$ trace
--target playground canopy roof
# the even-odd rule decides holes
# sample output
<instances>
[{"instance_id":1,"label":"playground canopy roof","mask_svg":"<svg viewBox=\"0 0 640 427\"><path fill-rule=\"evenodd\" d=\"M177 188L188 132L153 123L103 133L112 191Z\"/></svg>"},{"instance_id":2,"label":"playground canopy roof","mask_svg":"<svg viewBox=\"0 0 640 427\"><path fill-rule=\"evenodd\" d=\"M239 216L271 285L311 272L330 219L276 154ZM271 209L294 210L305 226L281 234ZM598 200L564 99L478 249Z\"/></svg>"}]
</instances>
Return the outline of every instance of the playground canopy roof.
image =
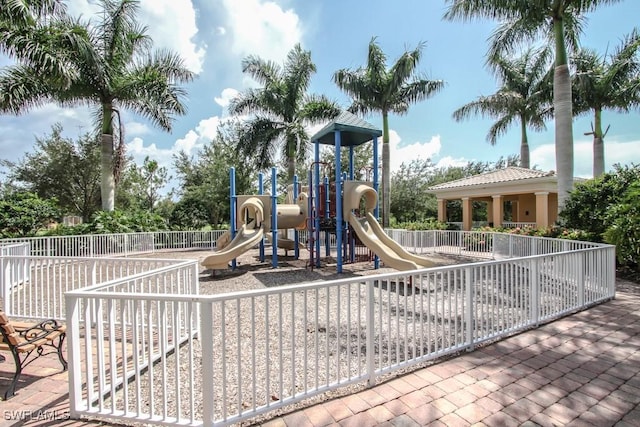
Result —
<instances>
[{"instance_id":1,"label":"playground canopy roof","mask_svg":"<svg viewBox=\"0 0 640 427\"><path fill-rule=\"evenodd\" d=\"M342 111L338 116L326 125L310 139L314 142L318 141L320 144L331 145L335 145L335 139L334 132L340 131L341 140L340 143L341 146L355 146L360 145L382 135L382 131L364 120L347 111Z\"/></svg>"}]
</instances>

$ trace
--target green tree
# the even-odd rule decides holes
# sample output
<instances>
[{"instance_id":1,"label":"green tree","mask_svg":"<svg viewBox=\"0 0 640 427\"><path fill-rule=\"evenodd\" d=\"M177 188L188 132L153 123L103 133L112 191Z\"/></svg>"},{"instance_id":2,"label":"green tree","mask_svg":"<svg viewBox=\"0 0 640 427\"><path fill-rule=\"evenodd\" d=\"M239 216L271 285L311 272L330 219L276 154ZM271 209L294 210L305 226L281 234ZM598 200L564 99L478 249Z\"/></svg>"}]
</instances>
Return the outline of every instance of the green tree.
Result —
<instances>
[{"instance_id":1,"label":"green tree","mask_svg":"<svg viewBox=\"0 0 640 427\"><path fill-rule=\"evenodd\" d=\"M354 180L372 180L371 176L373 165L373 146L369 143L354 146ZM335 150L333 146L331 149L325 149L320 152L320 162L326 166L322 168L328 175L330 182L335 182ZM340 152L341 160L341 173L348 173L349 161L349 150L345 149Z\"/></svg>"},{"instance_id":2,"label":"green tree","mask_svg":"<svg viewBox=\"0 0 640 427\"><path fill-rule=\"evenodd\" d=\"M52 222L60 218L60 213L55 199L42 199L33 193L25 192L13 192L5 195L0 201L0 237L19 237L32 236Z\"/></svg>"},{"instance_id":3,"label":"green tree","mask_svg":"<svg viewBox=\"0 0 640 427\"><path fill-rule=\"evenodd\" d=\"M391 180L391 185L394 190L391 195L391 213L396 220L400 222L417 221L423 221L429 218L437 217L437 203L435 197L427 191L429 186L430 176L435 168L430 159L415 159L408 163L402 163L399 170L393 173Z\"/></svg>"},{"instance_id":4,"label":"green tree","mask_svg":"<svg viewBox=\"0 0 640 427\"><path fill-rule=\"evenodd\" d=\"M530 152L528 143L527 128L530 127L537 131L546 130L544 120L546 116L551 116L550 102L551 96L551 81L548 64L550 51L546 49L537 49L529 48L520 56L516 58L510 58L498 55L490 59L488 64L498 80L500 87L494 95L482 96L454 111L453 118L457 121L461 121L473 115L480 115L489 117L497 120L490 128L486 140L492 145L496 144L498 137L503 136L512 125L518 123L521 131L520 157L521 167L530 168Z\"/></svg>"},{"instance_id":5,"label":"green tree","mask_svg":"<svg viewBox=\"0 0 640 427\"><path fill-rule=\"evenodd\" d=\"M132 209L136 209L153 211L161 198L160 192L166 185L171 178L169 175L166 167L159 166L158 162L150 159L146 156L141 167L134 163L131 164L122 180L122 186L127 191L119 192L120 197L124 199L121 204Z\"/></svg>"},{"instance_id":6,"label":"green tree","mask_svg":"<svg viewBox=\"0 0 640 427\"><path fill-rule=\"evenodd\" d=\"M355 70L341 69L335 72L333 79L337 86L352 98L353 104L348 108L351 112L365 114L372 112L378 112L382 114L383 128L382 161L382 218L384 227L389 227L390 205L390 184L391 180L390 165L389 132L388 113L406 114L411 104L425 99L436 93L444 87L444 82L440 80L429 80L425 78L420 78L416 73L416 69L422 56L422 50L425 44L419 44L413 51L405 51L390 68L387 68L387 57L376 42L376 38L372 38L369 44L366 66Z\"/></svg>"},{"instance_id":7,"label":"green tree","mask_svg":"<svg viewBox=\"0 0 640 427\"><path fill-rule=\"evenodd\" d=\"M182 99L186 92L178 84L192 81L193 73L186 69L181 58L175 53L168 50L151 51L152 41L146 33L146 29L138 24L136 17L140 3L135 0L99 0L103 10L100 21L92 27L87 23L88 33L86 42L73 45L65 52L72 68L77 72L68 85L60 86L56 78L41 73L38 67L20 64L6 68L0 76L0 105L3 110L18 114L52 100L66 106L95 105L101 136L101 191L102 209L109 211L114 209L115 187L118 175L122 171L120 163L124 158L123 126L120 122L120 108L127 108L144 117L164 130L171 131L173 115L186 113ZM114 146L117 142L118 150L114 157ZM120 132L114 140L116 127Z\"/></svg>"},{"instance_id":8,"label":"green tree","mask_svg":"<svg viewBox=\"0 0 640 427\"><path fill-rule=\"evenodd\" d=\"M473 18L486 18L501 21L498 27L492 34L488 58L494 58L501 52L515 50L523 44L535 42L542 38L548 39L555 49L555 64L553 86L553 101L555 121L555 136L556 166L558 178L558 211L560 212L573 186L574 163L573 159L572 92L567 49L575 49L578 44L578 38L584 22L584 14L593 11L602 5L617 3L621 0L550 0L528 1L500 0L445 0L449 5L444 17L450 20L469 20Z\"/></svg>"},{"instance_id":9,"label":"green tree","mask_svg":"<svg viewBox=\"0 0 640 427\"><path fill-rule=\"evenodd\" d=\"M609 219L609 212L615 206L619 205L626 196L628 189L640 182L640 165L624 166L614 165L614 171L610 173L605 173L593 179L578 183L576 185L560 214L566 227L586 231L589 239L596 242L603 242L603 236L610 224Z\"/></svg>"},{"instance_id":10,"label":"green tree","mask_svg":"<svg viewBox=\"0 0 640 427\"><path fill-rule=\"evenodd\" d=\"M308 125L332 119L340 112L338 106L324 96L307 94L312 74L316 72L316 65L312 62L310 52L303 50L298 43L288 54L283 66L256 56L249 56L242 61L242 70L264 86L257 89L249 89L234 98L229 107L230 113L236 115L247 114L251 115L242 128L241 136L237 140L237 148L244 156L252 159L258 170L263 170L275 164L276 155L280 152L287 163L288 183L292 183L296 170L296 162L303 163L307 155L309 137L306 130Z\"/></svg>"},{"instance_id":11,"label":"green tree","mask_svg":"<svg viewBox=\"0 0 640 427\"><path fill-rule=\"evenodd\" d=\"M64 213L82 216L86 222L100 206L100 150L96 142L96 138L87 133L80 137L75 141L62 136L62 127L57 124L52 127L51 133L41 138L36 138L34 152L26 154L24 158L16 162L1 160L0 164L8 169L7 176L16 188L34 193L43 199L55 197Z\"/></svg>"},{"instance_id":12,"label":"green tree","mask_svg":"<svg viewBox=\"0 0 640 427\"><path fill-rule=\"evenodd\" d=\"M248 158L236 151L237 139L242 132L235 124L230 124L220 128L216 136L212 142L204 146L195 158L190 157L183 152L174 157L174 163L178 178L181 184L180 198L175 207L171 221L173 226L184 228L199 228L209 225L217 226L229 220L230 204L230 182L229 171L230 167L235 167L236 189L236 194L255 194L254 184L256 180L256 173Z\"/></svg>"},{"instance_id":13,"label":"green tree","mask_svg":"<svg viewBox=\"0 0 640 427\"><path fill-rule=\"evenodd\" d=\"M602 112L607 109L623 112L629 112L630 108L637 107L640 103L640 61L638 57L638 52L640 48L640 36L636 30L629 34L611 55L599 55L595 50L587 49L581 49L573 59L575 70L573 79L574 83L574 115L593 113L594 120L592 132L593 138L593 176L597 177L604 173L604 134L602 124Z\"/></svg>"},{"instance_id":14,"label":"green tree","mask_svg":"<svg viewBox=\"0 0 640 427\"><path fill-rule=\"evenodd\" d=\"M616 246L616 253L619 263L638 271L640 270L640 229L637 224L640 223L640 205L637 201L640 196L640 179L629 186L625 192L619 203L613 206L609 211L607 215L607 219L608 227L603 235L605 241Z\"/></svg>"}]
</instances>

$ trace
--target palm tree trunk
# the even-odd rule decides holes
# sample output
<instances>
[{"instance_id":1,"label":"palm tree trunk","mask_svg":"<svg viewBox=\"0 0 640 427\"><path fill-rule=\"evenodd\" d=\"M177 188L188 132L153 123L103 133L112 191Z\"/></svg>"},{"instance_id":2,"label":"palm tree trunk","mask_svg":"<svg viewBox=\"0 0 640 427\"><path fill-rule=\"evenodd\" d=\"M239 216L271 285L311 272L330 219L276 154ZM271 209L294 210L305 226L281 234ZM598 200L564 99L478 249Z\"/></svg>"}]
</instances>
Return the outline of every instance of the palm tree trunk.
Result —
<instances>
[{"instance_id":1,"label":"palm tree trunk","mask_svg":"<svg viewBox=\"0 0 640 427\"><path fill-rule=\"evenodd\" d=\"M382 201L382 224L384 228L389 227L390 211L390 158L389 137L388 114L387 110L382 112L383 124L383 133L382 156L382 185L381 189L382 195L381 199Z\"/></svg>"},{"instance_id":2,"label":"palm tree trunk","mask_svg":"<svg viewBox=\"0 0 640 427\"><path fill-rule=\"evenodd\" d=\"M601 109L595 109L594 127L593 152L593 177L596 178L604 173L604 137L602 129L602 119L601 117L602 113Z\"/></svg>"},{"instance_id":3,"label":"palm tree trunk","mask_svg":"<svg viewBox=\"0 0 640 427\"><path fill-rule=\"evenodd\" d=\"M556 165L558 181L558 213L561 211L573 187L574 163L572 113L572 100L571 83L566 51L562 18L554 18L554 25L556 52L556 58L553 83L554 93L555 140Z\"/></svg>"},{"instance_id":4,"label":"palm tree trunk","mask_svg":"<svg viewBox=\"0 0 640 427\"><path fill-rule=\"evenodd\" d=\"M112 111L113 107L111 103L102 104L102 127L101 150L101 191L102 209L105 211L113 211L115 206L115 190L113 138Z\"/></svg>"},{"instance_id":5,"label":"palm tree trunk","mask_svg":"<svg viewBox=\"0 0 640 427\"><path fill-rule=\"evenodd\" d=\"M520 158L520 167L530 169L530 152L528 144L528 140L527 131L526 121L524 117L521 117L521 135Z\"/></svg>"},{"instance_id":6,"label":"palm tree trunk","mask_svg":"<svg viewBox=\"0 0 640 427\"><path fill-rule=\"evenodd\" d=\"M102 209L105 211L114 211L115 189L115 182L113 172L113 135L105 133L103 132L101 142L101 189Z\"/></svg>"}]
</instances>

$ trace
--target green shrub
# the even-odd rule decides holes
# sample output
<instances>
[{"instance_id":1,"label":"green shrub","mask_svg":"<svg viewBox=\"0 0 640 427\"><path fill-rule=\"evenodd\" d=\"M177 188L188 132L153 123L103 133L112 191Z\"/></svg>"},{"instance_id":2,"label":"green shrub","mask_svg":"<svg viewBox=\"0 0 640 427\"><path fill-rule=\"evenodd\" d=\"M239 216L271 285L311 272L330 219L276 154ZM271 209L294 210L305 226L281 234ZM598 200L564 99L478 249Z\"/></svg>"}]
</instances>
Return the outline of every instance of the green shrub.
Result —
<instances>
[{"instance_id":1,"label":"green shrub","mask_svg":"<svg viewBox=\"0 0 640 427\"><path fill-rule=\"evenodd\" d=\"M167 230L167 225L165 220L160 216L154 213L146 211L125 212L117 210L111 212L103 211L96 212L93 216L90 222L81 224L74 226L59 226L55 229L48 234L55 235L104 234L121 233L146 232Z\"/></svg>"},{"instance_id":2,"label":"green shrub","mask_svg":"<svg viewBox=\"0 0 640 427\"><path fill-rule=\"evenodd\" d=\"M603 236L609 225L609 211L624 199L629 188L635 183L640 182L640 166L636 165L621 167L616 164L614 172L604 174L600 177L583 182L577 183L560 214L564 227L581 230L588 235L588 241L603 242Z\"/></svg>"},{"instance_id":3,"label":"green shrub","mask_svg":"<svg viewBox=\"0 0 640 427\"><path fill-rule=\"evenodd\" d=\"M604 234L605 241L616 246L616 252L619 263L638 270L640 255L640 203L638 202L640 195L640 181L633 184L627 191L622 202L617 204L612 207L607 215L608 227Z\"/></svg>"},{"instance_id":4,"label":"green shrub","mask_svg":"<svg viewBox=\"0 0 640 427\"><path fill-rule=\"evenodd\" d=\"M42 199L33 193L27 192L16 192L5 195L0 201L0 237L18 237L33 236L45 227L59 219L61 214L55 199Z\"/></svg>"}]
</instances>

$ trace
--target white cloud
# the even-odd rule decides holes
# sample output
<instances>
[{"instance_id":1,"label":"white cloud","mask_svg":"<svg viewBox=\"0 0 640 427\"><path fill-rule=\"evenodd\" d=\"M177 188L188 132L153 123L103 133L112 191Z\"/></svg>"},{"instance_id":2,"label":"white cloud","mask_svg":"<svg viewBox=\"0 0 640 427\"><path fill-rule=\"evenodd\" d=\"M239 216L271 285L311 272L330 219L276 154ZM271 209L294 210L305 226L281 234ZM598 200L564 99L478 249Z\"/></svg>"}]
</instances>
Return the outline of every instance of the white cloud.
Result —
<instances>
[{"instance_id":1,"label":"white cloud","mask_svg":"<svg viewBox=\"0 0 640 427\"><path fill-rule=\"evenodd\" d=\"M438 161L434 166L439 169L441 168L458 167L464 167L468 165L472 160L467 159L463 157L458 158L454 158L450 156L446 156L438 160Z\"/></svg>"},{"instance_id":2,"label":"white cloud","mask_svg":"<svg viewBox=\"0 0 640 427\"><path fill-rule=\"evenodd\" d=\"M138 19L147 26L148 35L152 38L154 49L167 48L179 54L183 59L186 67L192 71L199 74L203 69L203 62L207 46L196 44L193 40L198 32L195 9L191 0L141 0ZM69 0L67 4L69 13L75 16L82 14L85 19L91 19L94 23L100 18L97 14L101 10L98 3L88 0Z\"/></svg>"},{"instance_id":3,"label":"white cloud","mask_svg":"<svg viewBox=\"0 0 640 427\"><path fill-rule=\"evenodd\" d=\"M225 109L227 108L231 100L236 97L239 93L239 91L235 89L231 88L224 88L220 97L214 97L215 102L219 105Z\"/></svg>"},{"instance_id":4,"label":"white cloud","mask_svg":"<svg viewBox=\"0 0 640 427\"><path fill-rule=\"evenodd\" d=\"M272 1L256 0L222 0L228 15L228 20L226 28L232 39L231 46L232 52L241 57L249 55L257 55L264 59L282 62L291 48L302 39L302 29L299 17L292 9L283 10L279 5Z\"/></svg>"},{"instance_id":5,"label":"white cloud","mask_svg":"<svg viewBox=\"0 0 640 427\"><path fill-rule=\"evenodd\" d=\"M605 140L605 171L613 170L612 165L618 163L624 165L635 163L640 163L640 141L619 142L612 138ZM574 144L574 176L579 177L588 178L592 177L593 159L592 140L577 140ZM546 144L535 147L531 152L531 164L536 166L543 170L555 170L555 148L554 144Z\"/></svg>"},{"instance_id":6,"label":"white cloud","mask_svg":"<svg viewBox=\"0 0 640 427\"><path fill-rule=\"evenodd\" d=\"M125 129L126 135L136 135L136 136L148 134L152 132L149 126L143 123L133 121L125 123Z\"/></svg>"},{"instance_id":7,"label":"white cloud","mask_svg":"<svg viewBox=\"0 0 640 427\"><path fill-rule=\"evenodd\" d=\"M389 130L389 139L391 155L391 171L394 172L398 170L403 162L407 164L414 160L420 159L424 160L429 159L433 159L439 155L441 148L441 144L440 135L432 136L428 142L421 142L417 141L413 143L401 145L402 139L394 129Z\"/></svg>"}]
</instances>

